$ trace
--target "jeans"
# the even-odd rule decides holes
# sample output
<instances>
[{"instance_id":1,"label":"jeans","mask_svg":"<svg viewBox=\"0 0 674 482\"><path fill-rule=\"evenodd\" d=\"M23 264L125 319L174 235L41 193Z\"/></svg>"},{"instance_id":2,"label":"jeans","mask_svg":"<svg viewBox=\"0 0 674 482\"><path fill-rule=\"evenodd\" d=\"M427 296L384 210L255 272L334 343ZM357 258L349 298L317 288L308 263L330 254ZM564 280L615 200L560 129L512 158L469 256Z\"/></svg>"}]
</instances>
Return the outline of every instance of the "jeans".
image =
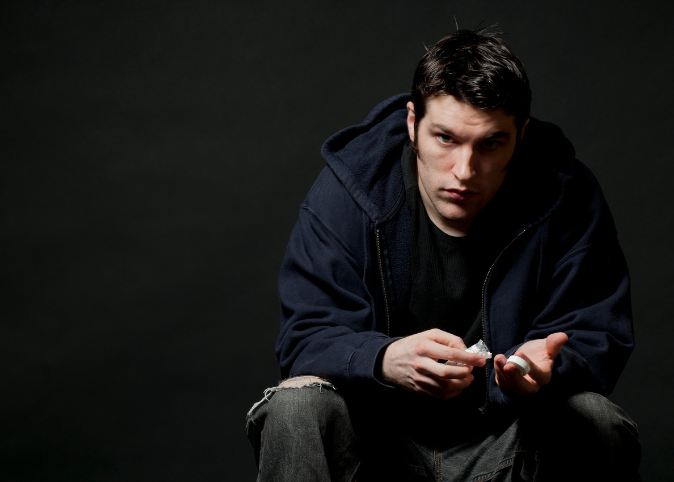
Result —
<instances>
[{"instance_id":1,"label":"jeans","mask_svg":"<svg viewBox=\"0 0 674 482\"><path fill-rule=\"evenodd\" d=\"M395 414L385 408L373 415L374 400L368 400L367 411L349 396L343 397L328 381L313 381L305 385L291 388L277 387L265 391L265 397L250 410L247 417L247 432L254 449L259 469L257 482L278 481L449 481L498 481L639 480L638 467L641 453L636 424L618 407L602 396L587 392L580 393L560 402L512 419L491 419L486 416L478 416L457 430L416 413L411 419L404 413ZM427 430L414 430L421 425L431 428Z\"/></svg>"}]
</instances>

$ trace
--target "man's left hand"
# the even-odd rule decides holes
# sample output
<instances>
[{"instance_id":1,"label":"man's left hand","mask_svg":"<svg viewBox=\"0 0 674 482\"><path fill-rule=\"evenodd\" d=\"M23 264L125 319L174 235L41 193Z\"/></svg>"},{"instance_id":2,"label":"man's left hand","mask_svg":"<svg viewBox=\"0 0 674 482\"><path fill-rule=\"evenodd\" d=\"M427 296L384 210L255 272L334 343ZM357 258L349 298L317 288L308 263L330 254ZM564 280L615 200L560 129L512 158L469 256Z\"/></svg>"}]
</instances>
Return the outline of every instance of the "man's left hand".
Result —
<instances>
[{"instance_id":1,"label":"man's left hand","mask_svg":"<svg viewBox=\"0 0 674 482\"><path fill-rule=\"evenodd\" d=\"M543 386L548 384L551 380L554 358L560 353L562 346L568 341L568 336L561 332L550 334L546 339L533 340L524 344L516 351L515 355L520 357L527 361L530 366L530 372L523 377L513 363L506 363L506 357L501 354L497 355L494 360L494 365L497 383L502 390L520 393L535 393Z\"/></svg>"}]
</instances>

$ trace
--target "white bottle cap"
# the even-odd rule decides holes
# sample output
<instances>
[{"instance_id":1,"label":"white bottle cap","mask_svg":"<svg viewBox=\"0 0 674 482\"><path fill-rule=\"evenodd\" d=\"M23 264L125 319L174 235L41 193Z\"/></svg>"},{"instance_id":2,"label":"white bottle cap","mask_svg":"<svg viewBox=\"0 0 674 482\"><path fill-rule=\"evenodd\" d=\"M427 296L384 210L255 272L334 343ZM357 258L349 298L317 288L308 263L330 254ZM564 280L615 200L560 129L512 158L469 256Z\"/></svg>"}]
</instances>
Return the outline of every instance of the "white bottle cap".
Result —
<instances>
[{"instance_id":1,"label":"white bottle cap","mask_svg":"<svg viewBox=\"0 0 674 482\"><path fill-rule=\"evenodd\" d=\"M530 365L522 358L514 355L507 358L507 363L513 363L517 368L520 374L524 376L528 374L530 370Z\"/></svg>"}]
</instances>

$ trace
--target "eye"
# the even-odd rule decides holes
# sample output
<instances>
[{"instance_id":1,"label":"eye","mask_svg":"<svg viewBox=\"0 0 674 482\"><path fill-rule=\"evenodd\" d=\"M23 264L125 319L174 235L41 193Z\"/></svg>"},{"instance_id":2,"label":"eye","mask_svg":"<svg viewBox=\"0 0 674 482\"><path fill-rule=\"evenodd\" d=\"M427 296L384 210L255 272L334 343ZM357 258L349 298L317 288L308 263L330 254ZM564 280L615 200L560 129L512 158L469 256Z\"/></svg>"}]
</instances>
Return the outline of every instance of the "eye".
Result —
<instances>
[{"instance_id":1,"label":"eye","mask_svg":"<svg viewBox=\"0 0 674 482\"><path fill-rule=\"evenodd\" d=\"M449 144L453 142L453 138L451 136L444 134L438 134L437 136L441 144Z\"/></svg>"},{"instance_id":2,"label":"eye","mask_svg":"<svg viewBox=\"0 0 674 482\"><path fill-rule=\"evenodd\" d=\"M481 147L488 150L492 150L495 149L501 145L501 143L497 141L493 140L484 140L486 141L482 142Z\"/></svg>"}]
</instances>

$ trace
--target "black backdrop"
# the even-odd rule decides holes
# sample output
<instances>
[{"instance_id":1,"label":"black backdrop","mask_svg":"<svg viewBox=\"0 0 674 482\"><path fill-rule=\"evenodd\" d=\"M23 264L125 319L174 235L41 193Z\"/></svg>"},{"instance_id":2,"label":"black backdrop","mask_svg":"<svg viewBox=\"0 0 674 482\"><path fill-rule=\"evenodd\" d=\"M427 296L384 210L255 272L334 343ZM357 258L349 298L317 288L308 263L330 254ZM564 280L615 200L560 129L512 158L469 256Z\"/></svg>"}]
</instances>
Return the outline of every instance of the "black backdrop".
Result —
<instances>
[{"instance_id":1,"label":"black backdrop","mask_svg":"<svg viewBox=\"0 0 674 482\"><path fill-rule=\"evenodd\" d=\"M669 472L674 425L668 355L673 337L672 227L672 88L672 2L432 1L258 3L98 0L0 3L0 154L2 173L0 340L0 479L16 481L254 480L254 459L244 433L244 413L279 376L272 347L279 327L275 280L300 203L323 164L319 152L323 140L338 129L360 122L374 105L389 96L409 89L413 70L424 49L454 28L454 15L462 28L498 22L527 68L534 89L533 116L558 123L576 146L578 156L597 174L613 212L633 278L633 299L638 346L612 397L639 423L644 449L642 471L646 480L662 480Z\"/></svg>"}]
</instances>

